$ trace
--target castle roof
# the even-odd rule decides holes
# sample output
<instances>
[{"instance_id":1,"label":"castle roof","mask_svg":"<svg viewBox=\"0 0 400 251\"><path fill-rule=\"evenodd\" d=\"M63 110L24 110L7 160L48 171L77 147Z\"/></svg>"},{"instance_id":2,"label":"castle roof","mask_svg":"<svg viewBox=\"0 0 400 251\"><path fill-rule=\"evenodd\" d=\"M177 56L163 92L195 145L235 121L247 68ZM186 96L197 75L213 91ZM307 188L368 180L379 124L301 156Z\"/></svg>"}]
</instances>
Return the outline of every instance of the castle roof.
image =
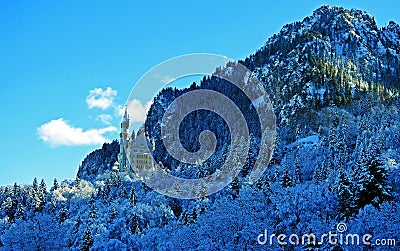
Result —
<instances>
[{"instance_id":1,"label":"castle roof","mask_svg":"<svg viewBox=\"0 0 400 251\"><path fill-rule=\"evenodd\" d=\"M139 148L148 149L147 142L146 138L144 133L139 134L136 138L137 139L133 141L131 147L134 148Z\"/></svg>"}]
</instances>

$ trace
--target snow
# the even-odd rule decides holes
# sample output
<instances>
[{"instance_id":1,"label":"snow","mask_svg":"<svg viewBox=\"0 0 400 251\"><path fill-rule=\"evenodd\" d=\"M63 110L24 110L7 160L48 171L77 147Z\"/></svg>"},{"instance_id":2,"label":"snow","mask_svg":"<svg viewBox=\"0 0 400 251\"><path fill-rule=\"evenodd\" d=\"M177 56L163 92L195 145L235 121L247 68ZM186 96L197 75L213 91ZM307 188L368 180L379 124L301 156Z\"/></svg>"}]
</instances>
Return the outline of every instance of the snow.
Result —
<instances>
[{"instance_id":1,"label":"snow","mask_svg":"<svg viewBox=\"0 0 400 251\"><path fill-rule=\"evenodd\" d=\"M290 148L296 148L300 146L309 145L315 145L319 142L319 138L318 135L313 135L306 137L298 140L288 146Z\"/></svg>"},{"instance_id":2,"label":"snow","mask_svg":"<svg viewBox=\"0 0 400 251\"><path fill-rule=\"evenodd\" d=\"M119 148L114 146L87 156L85 164L80 167L80 179L61 181L57 189L39 188L39 184L0 187L0 250L81 250L84 244L91 246L91 250L257 250L265 249L282 250L282 246L276 244L266 247L257 244L257 236L265 230L278 233L283 231L288 234L313 231L317 236L327 233L336 227L339 222L345 222L352 233L373 233L376 238L391 238L400 239L400 140L400 117L397 101L382 103L362 96L342 106L311 107L314 97L318 96L322 103L329 86L312 79L305 80L304 71L313 73L308 58L319 53L328 60L332 57L341 57L333 66L342 68L350 77L349 84L353 98L357 95L356 86L359 77L361 87L367 87L368 83L360 69L360 62L368 68L379 63L382 69L395 69L382 56L388 51L397 58L399 49L385 47L388 39L398 46L398 25L391 24L383 31L368 28L371 17L362 12L345 11L343 24L339 17L332 21L334 25L345 25L352 30L340 30L334 46L333 39L312 39L283 53L283 48L275 54L268 57L262 65L255 65L255 73L262 77L265 87L273 94L280 92L279 98L273 97L278 115L278 142L274 154L274 159L256 185L249 185L246 178L240 174L234 183L212 196L191 200L172 199L151 190L133 173L108 170L112 158ZM292 26L285 26L279 34L291 40L309 29L313 29L326 14L338 10L334 7L322 7L301 24L296 32ZM196 175L196 166L179 165L169 173ZM355 55L343 55L349 52L346 42L349 32L362 40L355 42ZM372 173L366 164L370 158L382 161L383 167ZM155 102L165 108L170 101L170 96L161 94ZM213 168L226 155L216 155L209 165ZM377 41L375 49L370 49L366 41L369 36ZM286 187L281 186L285 172L293 184ZM259 97L252 102L255 107L261 104L264 97ZM233 74L233 67L227 67L222 71L228 75ZM379 175L386 175L388 180L373 179ZM193 133L194 128L187 127L183 133ZM66 219L60 220L62 211L67 210ZM330 245L321 245L320 250L329 250ZM272 44L278 40L278 35L267 42ZM358 194L366 192L373 195L369 198ZM248 81L250 73L243 76L244 83ZM305 247L287 247L297 251ZM387 200L382 199L385 194L392 196ZM201 117L193 126L201 125ZM306 118L304 110L313 115ZM304 56L303 63L299 63L300 56ZM161 126L157 120L152 126ZM88 228L91 234L84 238ZM359 205L362 198L365 205ZM386 190L389 185L394 190ZM179 189L192 189L188 186ZM225 144L226 149L232 146Z\"/></svg>"}]
</instances>

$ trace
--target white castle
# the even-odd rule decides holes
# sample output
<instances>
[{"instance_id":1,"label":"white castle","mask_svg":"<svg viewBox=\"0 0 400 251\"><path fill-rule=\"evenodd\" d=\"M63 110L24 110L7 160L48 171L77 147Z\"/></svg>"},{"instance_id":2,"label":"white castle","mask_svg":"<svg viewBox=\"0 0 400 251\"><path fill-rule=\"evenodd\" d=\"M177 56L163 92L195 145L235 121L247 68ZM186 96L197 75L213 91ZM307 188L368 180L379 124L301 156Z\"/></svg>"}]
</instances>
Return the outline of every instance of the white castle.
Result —
<instances>
[{"instance_id":1,"label":"white castle","mask_svg":"<svg viewBox=\"0 0 400 251\"><path fill-rule=\"evenodd\" d=\"M118 161L114 165L114 169L123 172L127 172L129 173L136 168L141 170L145 170L154 169L154 162L149 149L146 142L143 126L139 129L136 135L135 135L134 129L129 137L129 115L126 107L121 124L120 141L120 152L118 156ZM128 161L131 160L131 163Z\"/></svg>"}]
</instances>

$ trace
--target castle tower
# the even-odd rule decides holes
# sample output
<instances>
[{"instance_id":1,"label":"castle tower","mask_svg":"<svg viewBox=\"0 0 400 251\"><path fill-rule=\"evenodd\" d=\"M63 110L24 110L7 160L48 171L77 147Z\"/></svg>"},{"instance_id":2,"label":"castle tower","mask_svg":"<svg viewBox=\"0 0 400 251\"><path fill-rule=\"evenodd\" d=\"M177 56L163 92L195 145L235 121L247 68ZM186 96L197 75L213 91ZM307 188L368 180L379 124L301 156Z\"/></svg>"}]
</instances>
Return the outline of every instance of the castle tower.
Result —
<instances>
[{"instance_id":1,"label":"castle tower","mask_svg":"<svg viewBox=\"0 0 400 251\"><path fill-rule=\"evenodd\" d=\"M127 158L126 152L126 148L128 145L128 141L129 133L128 135L129 123L129 116L127 112L127 107L125 107L125 111L121 124L120 143L120 152L118 158L119 163L120 171L126 171L129 169L128 166L129 164Z\"/></svg>"}]
</instances>

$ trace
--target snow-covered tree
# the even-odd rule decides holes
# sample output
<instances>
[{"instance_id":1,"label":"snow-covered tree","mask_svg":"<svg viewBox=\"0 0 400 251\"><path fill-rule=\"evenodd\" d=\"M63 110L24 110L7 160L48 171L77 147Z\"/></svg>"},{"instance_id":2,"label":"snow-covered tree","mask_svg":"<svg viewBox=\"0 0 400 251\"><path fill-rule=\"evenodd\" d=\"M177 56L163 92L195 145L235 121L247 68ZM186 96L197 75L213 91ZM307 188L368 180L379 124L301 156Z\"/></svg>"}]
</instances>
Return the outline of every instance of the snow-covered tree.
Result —
<instances>
[{"instance_id":1,"label":"snow-covered tree","mask_svg":"<svg viewBox=\"0 0 400 251\"><path fill-rule=\"evenodd\" d=\"M301 167L297 156L296 155L294 166L294 173L293 180L294 184L298 184L302 182L301 173Z\"/></svg>"},{"instance_id":2,"label":"snow-covered tree","mask_svg":"<svg viewBox=\"0 0 400 251\"><path fill-rule=\"evenodd\" d=\"M58 214L58 218L59 224L63 223L66 219L67 221L68 212L66 208L65 203L62 203L60 210Z\"/></svg>"},{"instance_id":3,"label":"snow-covered tree","mask_svg":"<svg viewBox=\"0 0 400 251\"><path fill-rule=\"evenodd\" d=\"M130 198L130 204L133 206L135 206L137 202L138 198L137 197L136 190L133 186L131 191Z\"/></svg>"},{"instance_id":4,"label":"snow-covered tree","mask_svg":"<svg viewBox=\"0 0 400 251\"><path fill-rule=\"evenodd\" d=\"M82 243L81 250L84 251L89 251L93 244L93 238L92 233L89 226L87 226L84 234L82 238Z\"/></svg>"},{"instance_id":5,"label":"snow-covered tree","mask_svg":"<svg viewBox=\"0 0 400 251\"><path fill-rule=\"evenodd\" d=\"M281 182L281 186L285 188L293 186L292 185L292 180L290 176L289 171L286 170L283 175L282 178Z\"/></svg>"},{"instance_id":6,"label":"snow-covered tree","mask_svg":"<svg viewBox=\"0 0 400 251\"><path fill-rule=\"evenodd\" d=\"M74 224L72 233L75 235L78 233L79 233L80 226L82 225L82 222L80 214L78 214L75 224Z\"/></svg>"},{"instance_id":7,"label":"snow-covered tree","mask_svg":"<svg viewBox=\"0 0 400 251\"><path fill-rule=\"evenodd\" d=\"M140 234L141 231L140 228L139 218L138 218L137 214L133 214L131 217L130 224L130 230L132 234Z\"/></svg>"},{"instance_id":8,"label":"snow-covered tree","mask_svg":"<svg viewBox=\"0 0 400 251\"><path fill-rule=\"evenodd\" d=\"M368 204L372 204L374 207L379 208L381 204L391 198L391 187L387 183L387 176L385 168L381 158L379 156L379 151L371 150L363 153L360 159L357 163L353 173L353 177L355 189L355 202L358 208L362 208Z\"/></svg>"},{"instance_id":9,"label":"snow-covered tree","mask_svg":"<svg viewBox=\"0 0 400 251\"><path fill-rule=\"evenodd\" d=\"M59 183L56 177L53 182L53 191L58 190L60 187Z\"/></svg>"}]
</instances>

